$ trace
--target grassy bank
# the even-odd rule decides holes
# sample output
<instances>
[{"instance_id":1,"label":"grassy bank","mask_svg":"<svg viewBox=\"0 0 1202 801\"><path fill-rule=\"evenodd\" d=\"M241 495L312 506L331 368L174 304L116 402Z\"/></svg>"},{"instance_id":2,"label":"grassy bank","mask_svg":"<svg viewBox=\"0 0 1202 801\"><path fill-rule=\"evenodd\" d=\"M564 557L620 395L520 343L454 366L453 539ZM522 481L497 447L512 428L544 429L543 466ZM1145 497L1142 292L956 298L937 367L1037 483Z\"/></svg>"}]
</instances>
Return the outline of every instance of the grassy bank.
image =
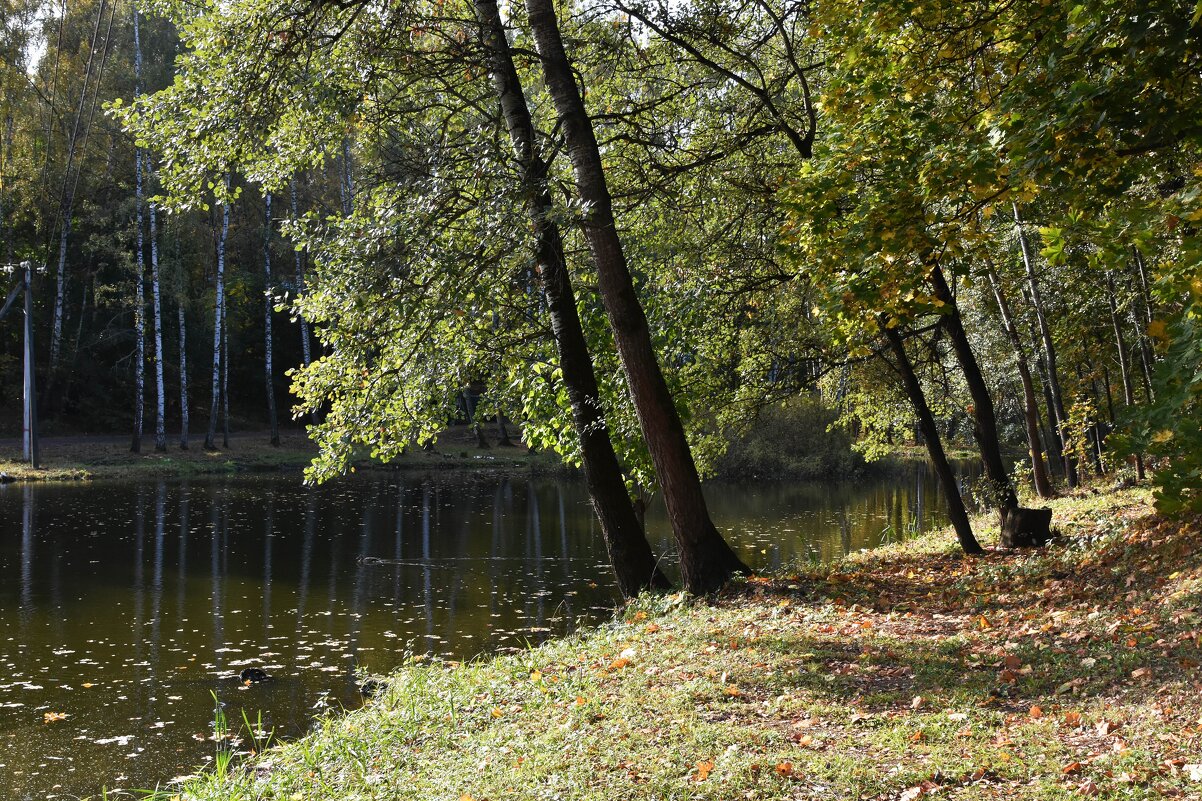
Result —
<instances>
[{"instance_id":1,"label":"grassy bank","mask_svg":"<svg viewBox=\"0 0 1202 801\"><path fill-rule=\"evenodd\" d=\"M0 443L0 472L18 481L64 481L98 479L177 478L204 475L256 472L300 472L313 460L316 450L305 434L299 431L282 433L280 447L271 446L266 432L238 434L231 437L230 447L207 452L203 447L203 438L194 440L188 450L180 450L174 440L170 440L168 450L162 453L154 452L152 436L144 440L142 454L131 453L129 439L109 436L58 437L43 440L41 451L41 468L36 470L20 460L20 442ZM400 469L417 471L468 470L532 470L544 472L562 469L559 459L552 454L530 453L523 447L478 448L463 426L446 431L433 452L415 449L387 465L364 458L355 463L356 469Z\"/></svg>"},{"instance_id":2,"label":"grassy bank","mask_svg":"<svg viewBox=\"0 0 1202 801\"><path fill-rule=\"evenodd\" d=\"M170 792L189 799L444 799L561 798L751 799L790 798L914 799L936 793L949 798L1202 798L1202 677L1199 673L1202 588L1201 526L1164 523L1150 515L1145 491L1130 490L1109 495L1084 495L1054 503L1063 538L1042 552L963 559L946 532L785 576L741 582L710 602L690 602L678 595L648 600L625 609L613 625L517 654L460 664L412 662L391 678L389 690L362 711L330 719L304 740L267 751L223 775L208 773Z\"/></svg>"}]
</instances>

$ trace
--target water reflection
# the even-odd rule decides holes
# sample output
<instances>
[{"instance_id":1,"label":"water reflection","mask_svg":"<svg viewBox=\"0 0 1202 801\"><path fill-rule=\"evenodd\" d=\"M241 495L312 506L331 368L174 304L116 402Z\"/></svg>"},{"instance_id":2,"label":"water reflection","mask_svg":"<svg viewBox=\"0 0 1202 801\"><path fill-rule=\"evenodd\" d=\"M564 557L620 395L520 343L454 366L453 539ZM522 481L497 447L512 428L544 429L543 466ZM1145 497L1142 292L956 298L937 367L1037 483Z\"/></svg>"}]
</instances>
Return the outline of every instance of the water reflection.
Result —
<instances>
[{"instance_id":1,"label":"water reflection","mask_svg":"<svg viewBox=\"0 0 1202 801\"><path fill-rule=\"evenodd\" d=\"M575 482L477 477L437 478L376 474L313 490L284 478L0 488L0 794L22 799L87 795L114 788L144 787L189 771L211 754L212 692L233 722L262 713L265 727L284 737L302 733L316 711L359 705L358 672L388 670L409 653L437 653L460 657L503 648L519 648L605 615L617 597L584 487ZM706 489L713 515L748 563L776 569L803 559L823 559L917 532L942 521L933 482L920 465L890 480L840 485L712 486ZM661 510L651 509L649 535L671 570L670 536ZM273 679L246 688L236 679L247 665L265 669ZM62 721L43 723L46 712L66 713Z\"/></svg>"}]
</instances>

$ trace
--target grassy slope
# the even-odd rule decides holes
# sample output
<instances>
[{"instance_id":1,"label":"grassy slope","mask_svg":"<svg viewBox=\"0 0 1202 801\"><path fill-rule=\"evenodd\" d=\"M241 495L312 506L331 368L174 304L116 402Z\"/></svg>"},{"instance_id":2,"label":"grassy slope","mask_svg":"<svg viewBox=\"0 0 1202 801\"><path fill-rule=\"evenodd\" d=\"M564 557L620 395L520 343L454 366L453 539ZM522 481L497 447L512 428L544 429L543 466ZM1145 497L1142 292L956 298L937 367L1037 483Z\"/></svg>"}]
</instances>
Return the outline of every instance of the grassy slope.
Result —
<instances>
[{"instance_id":1,"label":"grassy slope","mask_svg":"<svg viewBox=\"0 0 1202 801\"><path fill-rule=\"evenodd\" d=\"M687 602L680 596L648 600L625 609L613 625L518 654L464 664L414 662L393 677L390 691L362 711L328 720L312 737L268 751L222 778L211 772L175 791L194 799L619 799L918 798L932 793L951 798L1202 798L1202 691L1198 666L1202 595L1202 526L1164 524L1148 514L1146 493L1139 490L1061 500L1054 507L1065 538L1039 554L994 553L975 562L958 557L947 533L804 570L801 575L751 580L708 602Z\"/></svg>"}]
</instances>

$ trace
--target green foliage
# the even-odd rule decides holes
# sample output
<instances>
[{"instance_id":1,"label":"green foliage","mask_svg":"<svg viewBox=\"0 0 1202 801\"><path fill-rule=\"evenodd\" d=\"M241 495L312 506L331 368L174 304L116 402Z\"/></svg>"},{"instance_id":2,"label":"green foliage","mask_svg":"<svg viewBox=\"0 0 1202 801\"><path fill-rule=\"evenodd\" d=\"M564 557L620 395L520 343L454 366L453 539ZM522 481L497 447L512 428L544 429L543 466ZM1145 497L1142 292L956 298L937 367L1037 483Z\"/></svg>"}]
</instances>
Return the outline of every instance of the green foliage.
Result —
<instances>
[{"instance_id":1,"label":"green foliage","mask_svg":"<svg viewBox=\"0 0 1202 801\"><path fill-rule=\"evenodd\" d=\"M1165 348L1153 382L1156 398L1154 404L1130 410L1125 435L1119 449L1126 454L1148 453L1162 461L1155 466L1154 479L1158 507L1167 513L1202 512L1202 301L1202 282L1196 279L1192 305L1167 326L1160 329Z\"/></svg>"},{"instance_id":2,"label":"green foliage","mask_svg":"<svg viewBox=\"0 0 1202 801\"><path fill-rule=\"evenodd\" d=\"M836 413L824 408L818 398L800 397L762 411L745 432L734 438L725 454L717 461L718 476L731 479L781 480L822 480L853 475L865 468L865 460L852 450L851 437L842 429L835 427Z\"/></svg>"}]
</instances>

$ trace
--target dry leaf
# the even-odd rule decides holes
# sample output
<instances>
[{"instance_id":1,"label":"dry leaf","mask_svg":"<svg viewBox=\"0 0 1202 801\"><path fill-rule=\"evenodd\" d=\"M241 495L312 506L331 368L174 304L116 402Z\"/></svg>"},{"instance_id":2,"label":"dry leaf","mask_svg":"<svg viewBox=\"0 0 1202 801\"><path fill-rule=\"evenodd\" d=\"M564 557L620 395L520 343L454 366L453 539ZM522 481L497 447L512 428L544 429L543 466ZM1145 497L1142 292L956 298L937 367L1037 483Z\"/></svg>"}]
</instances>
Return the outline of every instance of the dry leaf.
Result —
<instances>
[{"instance_id":1,"label":"dry leaf","mask_svg":"<svg viewBox=\"0 0 1202 801\"><path fill-rule=\"evenodd\" d=\"M66 713L56 712L45 712L42 720L47 724L64 720L69 716Z\"/></svg>"},{"instance_id":2,"label":"dry leaf","mask_svg":"<svg viewBox=\"0 0 1202 801\"><path fill-rule=\"evenodd\" d=\"M775 767L775 771L780 777L790 778L794 776L794 772L793 763L786 761L778 763Z\"/></svg>"},{"instance_id":3,"label":"dry leaf","mask_svg":"<svg viewBox=\"0 0 1202 801\"><path fill-rule=\"evenodd\" d=\"M694 780L699 782L701 781L705 781L714 768L714 763L711 761L698 761L695 765L695 771Z\"/></svg>"},{"instance_id":4,"label":"dry leaf","mask_svg":"<svg viewBox=\"0 0 1202 801\"><path fill-rule=\"evenodd\" d=\"M1032 706L1029 711L1029 717L1033 719L1041 719L1044 715L1043 710L1038 706Z\"/></svg>"}]
</instances>

